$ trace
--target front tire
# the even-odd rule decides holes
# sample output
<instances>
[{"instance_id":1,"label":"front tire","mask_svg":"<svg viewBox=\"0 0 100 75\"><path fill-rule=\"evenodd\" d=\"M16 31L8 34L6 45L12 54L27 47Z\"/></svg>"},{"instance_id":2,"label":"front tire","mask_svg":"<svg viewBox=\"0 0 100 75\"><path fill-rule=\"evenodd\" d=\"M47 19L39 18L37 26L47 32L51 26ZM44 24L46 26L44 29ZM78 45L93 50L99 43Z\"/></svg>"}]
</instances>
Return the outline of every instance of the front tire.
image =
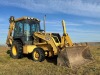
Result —
<instances>
[{"instance_id":1,"label":"front tire","mask_svg":"<svg viewBox=\"0 0 100 75\"><path fill-rule=\"evenodd\" d=\"M41 62L45 60L45 53L43 49L41 48L35 48L32 53L32 58L34 61L38 61Z\"/></svg>"},{"instance_id":2,"label":"front tire","mask_svg":"<svg viewBox=\"0 0 100 75\"><path fill-rule=\"evenodd\" d=\"M18 59L23 57L23 48L21 43L17 41L14 41L11 47L10 56L15 59Z\"/></svg>"}]
</instances>

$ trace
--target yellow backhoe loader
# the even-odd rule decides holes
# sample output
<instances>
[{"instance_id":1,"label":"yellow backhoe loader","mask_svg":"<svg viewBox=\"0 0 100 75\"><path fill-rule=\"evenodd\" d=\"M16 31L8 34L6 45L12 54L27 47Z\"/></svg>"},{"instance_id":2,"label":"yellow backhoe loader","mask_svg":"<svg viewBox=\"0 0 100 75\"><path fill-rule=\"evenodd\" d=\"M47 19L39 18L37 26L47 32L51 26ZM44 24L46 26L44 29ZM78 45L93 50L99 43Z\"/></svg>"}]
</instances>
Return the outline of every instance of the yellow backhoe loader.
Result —
<instances>
[{"instance_id":1,"label":"yellow backhoe loader","mask_svg":"<svg viewBox=\"0 0 100 75\"><path fill-rule=\"evenodd\" d=\"M64 19L62 22L63 31L63 35L61 37L59 33L46 33L44 28L44 30L41 30L40 27L40 20L36 18L26 17L24 17L16 19L12 16L11 16L9 20L10 23L9 28L8 34L7 38L6 43L10 48L11 46L10 55L11 57L17 59L22 58L23 56L23 54L27 54L31 53L32 57L32 58L34 61L38 61L40 62L44 60L46 58L44 57L49 57L58 56L57 59L57 64L62 66L73 67L78 66L85 63L86 62L90 61L92 60L92 56L91 54L88 46L77 46L73 44L68 34L67 32L66 34L66 27ZM45 29L45 26L44 27Z\"/></svg>"}]
</instances>

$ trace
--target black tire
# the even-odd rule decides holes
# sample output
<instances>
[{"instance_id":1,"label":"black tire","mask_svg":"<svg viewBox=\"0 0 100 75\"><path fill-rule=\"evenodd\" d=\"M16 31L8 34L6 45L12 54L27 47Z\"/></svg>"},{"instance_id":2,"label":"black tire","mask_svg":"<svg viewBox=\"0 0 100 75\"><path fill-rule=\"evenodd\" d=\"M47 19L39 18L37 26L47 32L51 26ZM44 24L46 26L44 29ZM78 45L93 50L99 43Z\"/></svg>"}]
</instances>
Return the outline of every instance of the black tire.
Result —
<instances>
[{"instance_id":1,"label":"black tire","mask_svg":"<svg viewBox=\"0 0 100 75\"><path fill-rule=\"evenodd\" d=\"M14 41L12 44L10 54L11 57L15 59L18 59L23 57L23 48L22 44L18 41ZM15 49L16 50L13 49L14 47ZM15 50L15 54L14 52Z\"/></svg>"},{"instance_id":2,"label":"black tire","mask_svg":"<svg viewBox=\"0 0 100 75\"><path fill-rule=\"evenodd\" d=\"M38 61L41 62L45 60L45 53L43 49L41 48L35 48L32 53L32 58L34 61ZM39 57L36 57L34 53L36 53L34 52L38 53Z\"/></svg>"}]
</instances>

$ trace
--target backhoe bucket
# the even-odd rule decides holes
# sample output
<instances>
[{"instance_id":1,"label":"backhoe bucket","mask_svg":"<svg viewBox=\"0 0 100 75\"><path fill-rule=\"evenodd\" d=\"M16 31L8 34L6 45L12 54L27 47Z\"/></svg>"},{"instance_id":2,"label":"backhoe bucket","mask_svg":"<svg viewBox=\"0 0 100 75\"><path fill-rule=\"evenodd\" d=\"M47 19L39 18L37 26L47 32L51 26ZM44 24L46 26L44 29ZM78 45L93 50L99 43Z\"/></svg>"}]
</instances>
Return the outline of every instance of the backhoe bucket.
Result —
<instances>
[{"instance_id":1,"label":"backhoe bucket","mask_svg":"<svg viewBox=\"0 0 100 75\"><path fill-rule=\"evenodd\" d=\"M57 61L57 65L70 67L73 68L71 67L76 67L81 66L81 65L86 63L92 60L93 59L88 46L77 46L73 47L66 47L62 49L58 55Z\"/></svg>"}]
</instances>

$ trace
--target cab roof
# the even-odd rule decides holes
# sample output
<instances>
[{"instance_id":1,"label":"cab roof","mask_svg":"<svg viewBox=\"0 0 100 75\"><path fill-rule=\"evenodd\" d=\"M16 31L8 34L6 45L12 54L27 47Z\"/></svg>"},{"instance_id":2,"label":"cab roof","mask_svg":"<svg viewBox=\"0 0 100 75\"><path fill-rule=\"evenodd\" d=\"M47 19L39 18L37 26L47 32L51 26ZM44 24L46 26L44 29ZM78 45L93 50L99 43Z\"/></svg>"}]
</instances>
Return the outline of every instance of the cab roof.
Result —
<instances>
[{"instance_id":1,"label":"cab roof","mask_svg":"<svg viewBox=\"0 0 100 75\"><path fill-rule=\"evenodd\" d=\"M16 21L25 20L29 20L40 21L39 19L31 17L23 16L25 17L22 17L14 20Z\"/></svg>"}]
</instances>

